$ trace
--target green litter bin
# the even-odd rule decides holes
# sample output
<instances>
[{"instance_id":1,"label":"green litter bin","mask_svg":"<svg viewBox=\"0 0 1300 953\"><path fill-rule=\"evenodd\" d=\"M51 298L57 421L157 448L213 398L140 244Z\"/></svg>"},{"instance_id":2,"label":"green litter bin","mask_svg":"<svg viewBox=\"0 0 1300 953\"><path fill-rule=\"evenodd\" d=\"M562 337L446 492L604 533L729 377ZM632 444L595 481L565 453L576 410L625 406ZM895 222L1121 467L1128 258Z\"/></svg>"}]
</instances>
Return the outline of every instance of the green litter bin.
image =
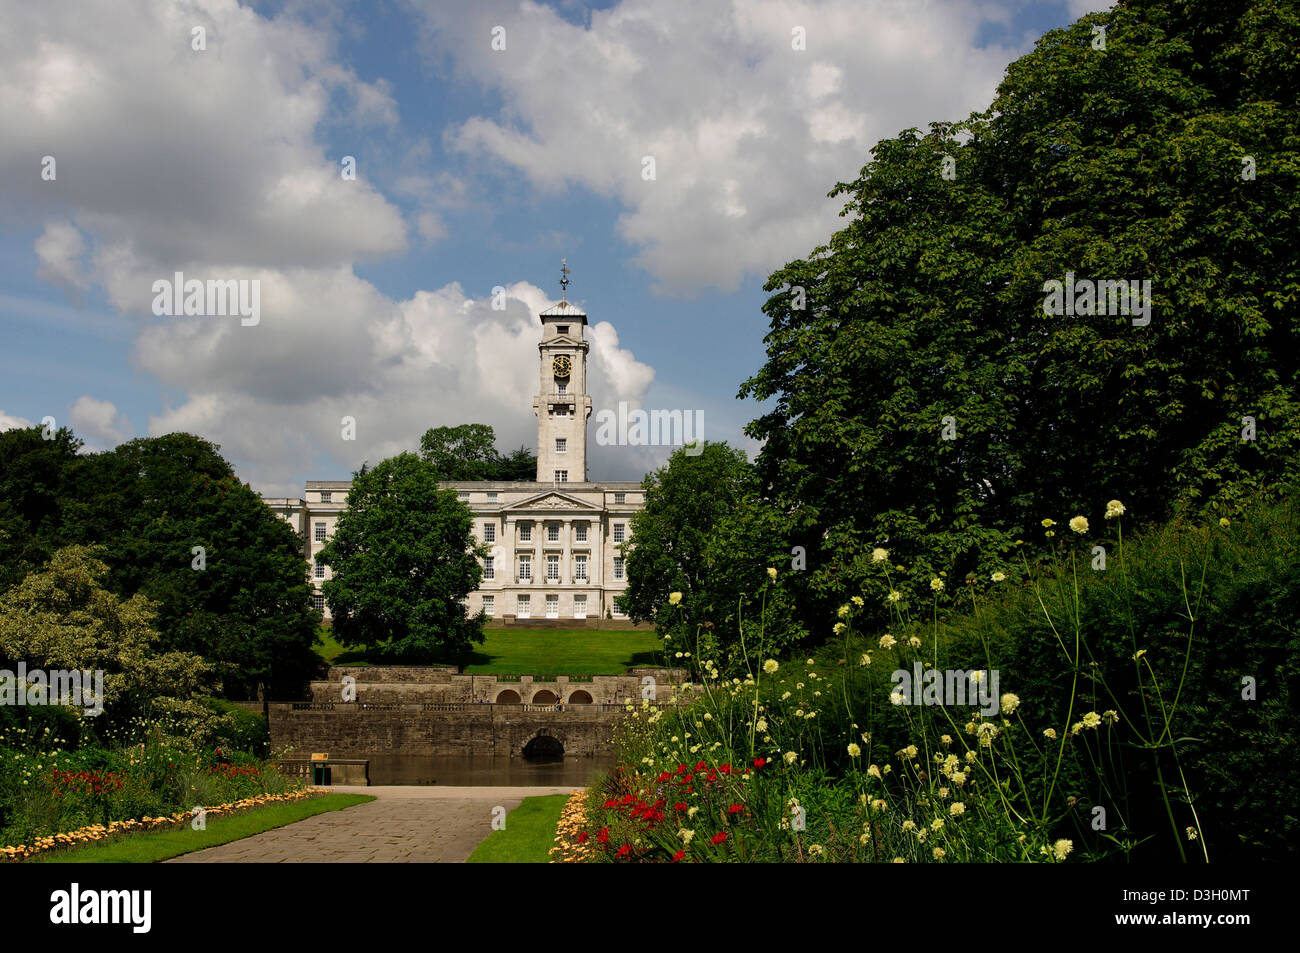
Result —
<instances>
[{"instance_id":1,"label":"green litter bin","mask_svg":"<svg viewBox=\"0 0 1300 953\"><path fill-rule=\"evenodd\" d=\"M312 754L312 782L314 786L328 786L330 783L330 772L327 760L327 755L323 754Z\"/></svg>"}]
</instances>

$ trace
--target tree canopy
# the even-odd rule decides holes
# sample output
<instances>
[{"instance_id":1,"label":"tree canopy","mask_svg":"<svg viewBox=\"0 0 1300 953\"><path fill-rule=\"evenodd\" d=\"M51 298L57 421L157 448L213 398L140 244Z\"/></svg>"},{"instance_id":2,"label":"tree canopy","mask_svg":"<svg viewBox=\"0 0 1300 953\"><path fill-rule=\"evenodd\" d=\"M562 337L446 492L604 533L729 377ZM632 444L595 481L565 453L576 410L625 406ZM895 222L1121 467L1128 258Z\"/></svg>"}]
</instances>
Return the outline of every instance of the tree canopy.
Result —
<instances>
[{"instance_id":1,"label":"tree canopy","mask_svg":"<svg viewBox=\"0 0 1300 953\"><path fill-rule=\"evenodd\" d=\"M467 618L463 601L478 586L483 572L478 559L486 555L485 547L474 545L472 514L452 490L439 490L440 473L436 465L409 452L355 472L346 509L341 513L331 541L316 555L319 563L331 565L333 577L321 587L332 612L334 636L345 646L367 646L396 661L427 662L445 656L457 657L469 653L473 642L484 642L482 613Z\"/></svg>"},{"instance_id":2,"label":"tree canopy","mask_svg":"<svg viewBox=\"0 0 1300 953\"><path fill-rule=\"evenodd\" d=\"M420 456L435 468L439 481L532 481L536 477L537 457L522 446L504 457L496 449L494 428L484 424L465 424L460 426L431 428L422 436L420 443Z\"/></svg>"}]
</instances>

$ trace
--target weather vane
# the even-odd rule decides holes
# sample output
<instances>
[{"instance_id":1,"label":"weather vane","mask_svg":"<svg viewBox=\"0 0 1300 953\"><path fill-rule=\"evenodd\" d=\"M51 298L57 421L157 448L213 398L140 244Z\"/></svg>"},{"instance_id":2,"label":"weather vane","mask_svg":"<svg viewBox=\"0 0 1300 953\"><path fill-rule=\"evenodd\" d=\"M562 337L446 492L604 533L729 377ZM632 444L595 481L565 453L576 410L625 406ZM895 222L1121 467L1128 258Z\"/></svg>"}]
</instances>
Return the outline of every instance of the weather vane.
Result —
<instances>
[{"instance_id":1,"label":"weather vane","mask_svg":"<svg viewBox=\"0 0 1300 953\"><path fill-rule=\"evenodd\" d=\"M567 267L567 259L562 257L562 277L560 280L562 291L562 301L567 301L567 286L570 282L568 276L571 272Z\"/></svg>"}]
</instances>

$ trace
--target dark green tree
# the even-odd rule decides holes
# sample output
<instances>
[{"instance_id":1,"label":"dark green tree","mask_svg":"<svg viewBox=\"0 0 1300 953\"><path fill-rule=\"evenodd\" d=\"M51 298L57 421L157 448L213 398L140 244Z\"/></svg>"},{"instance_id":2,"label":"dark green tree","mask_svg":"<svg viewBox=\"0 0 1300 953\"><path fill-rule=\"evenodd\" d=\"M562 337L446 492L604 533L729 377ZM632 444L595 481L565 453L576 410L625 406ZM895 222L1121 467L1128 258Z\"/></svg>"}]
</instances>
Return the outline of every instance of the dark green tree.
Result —
<instances>
[{"instance_id":1,"label":"dark green tree","mask_svg":"<svg viewBox=\"0 0 1300 953\"><path fill-rule=\"evenodd\" d=\"M403 453L354 474L347 507L340 516L333 537L316 559L332 568L333 577L322 586L332 614L335 637L344 645L369 647L396 661L426 662L445 657L462 657L483 640L484 614L467 617L462 600L480 583L486 547L474 545L472 514L453 491L438 489L441 473L436 465L411 453Z\"/></svg>"},{"instance_id":2,"label":"dark green tree","mask_svg":"<svg viewBox=\"0 0 1300 953\"><path fill-rule=\"evenodd\" d=\"M59 543L68 493L66 483L83 443L66 428L52 432L49 439L44 439L42 427L33 427L0 432L0 593L15 585L48 560Z\"/></svg>"},{"instance_id":3,"label":"dark green tree","mask_svg":"<svg viewBox=\"0 0 1300 953\"><path fill-rule=\"evenodd\" d=\"M739 392L774 403L746 432L765 444L756 462L766 494L793 519L790 543L807 547L809 565L803 611L820 622L863 582L874 597L886 594L870 550L884 546L926 597L925 581L942 569L951 580L1006 567L1017 539L1042 541L1041 519L1086 515L1097 528L1106 500L1119 497L1140 521L1178 513L1229 510L1262 488L1295 479L1300 468L1300 163L1300 62L1287 52L1300 45L1300 14L1294 4L1270 0L1193 4L1131 0L1042 37L1034 51L1012 64L988 112L881 141L857 181L835 187L850 223L822 246L769 278L767 363ZM1075 279L1151 281L1150 315L1045 314L1046 281ZM1105 26L1104 50L1094 47L1094 26Z\"/></svg>"}]
</instances>

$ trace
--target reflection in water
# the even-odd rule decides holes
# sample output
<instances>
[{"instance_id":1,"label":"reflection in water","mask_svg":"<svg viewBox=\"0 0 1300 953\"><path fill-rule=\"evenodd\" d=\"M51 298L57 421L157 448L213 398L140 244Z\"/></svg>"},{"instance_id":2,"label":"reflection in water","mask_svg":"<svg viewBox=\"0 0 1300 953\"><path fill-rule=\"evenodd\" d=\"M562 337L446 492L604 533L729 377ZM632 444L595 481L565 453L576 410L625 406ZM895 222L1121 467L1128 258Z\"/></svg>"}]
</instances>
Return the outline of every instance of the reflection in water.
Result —
<instances>
[{"instance_id":1,"label":"reflection in water","mask_svg":"<svg viewBox=\"0 0 1300 953\"><path fill-rule=\"evenodd\" d=\"M588 786L596 775L613 768L613 757L570 757L549 761L532 761L519 758L463 755L426 756L360 754L355 757L369 759L369 780L371 785L417 785L432 784L466 786Z\"/></svg>"}]
</instances>

